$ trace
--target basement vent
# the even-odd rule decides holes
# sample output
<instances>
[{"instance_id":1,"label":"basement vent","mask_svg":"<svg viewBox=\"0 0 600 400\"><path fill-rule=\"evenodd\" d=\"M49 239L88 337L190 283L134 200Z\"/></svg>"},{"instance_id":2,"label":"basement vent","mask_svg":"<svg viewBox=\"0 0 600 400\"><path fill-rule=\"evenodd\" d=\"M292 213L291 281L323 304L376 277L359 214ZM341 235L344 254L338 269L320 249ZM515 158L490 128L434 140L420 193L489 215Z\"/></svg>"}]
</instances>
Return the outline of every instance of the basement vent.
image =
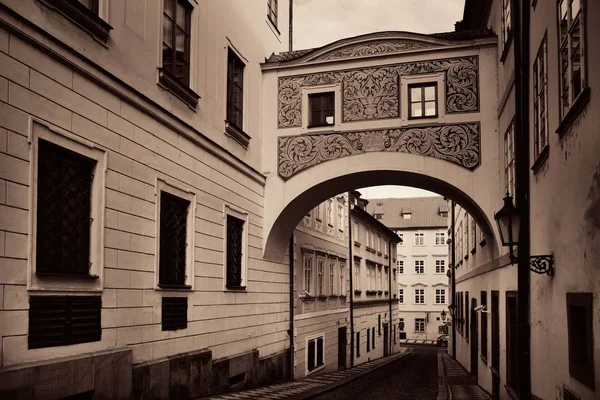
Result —
<instances>
[{"instance_id":1,"label":"basement vent","mask_svg":"<svg viewBox=\"0 0 600 400\"><path fill-rule=\"evenodd\" d=\"M237 375L233 376L229 378L229 387L231 388L242 384L245 383L246 379L246 373L244 372Z\"/></svg>"},{"instance_id":2,"label":"basement vent","mask_svg":"<svg viewBox=\"0 0 600 400\"><path fill-rule=\"evenodd\" d=\"M98 341L101 341L101 296L30 296L28 349L51 347Z\"/></svg>"},{"instance_id":3,"label":"basement vent","mask_svg":"<svg viewBox=\"0 0 600 400\"><path fill-rule=\"evenodd\" d=\"M563 400L580 400L580 397L565 387L563 387Z\"/></svg>"},{"instance_id":4,"label":"basement vent","mask_svg":"<svg viewBox=\"0 0 600 400\"><path fill-rule=\"evenodd\" d=\"M187 317L188 301L187 297L162 297L162 331L178 330L187 328Z\"/></svg>"}]
</instances>

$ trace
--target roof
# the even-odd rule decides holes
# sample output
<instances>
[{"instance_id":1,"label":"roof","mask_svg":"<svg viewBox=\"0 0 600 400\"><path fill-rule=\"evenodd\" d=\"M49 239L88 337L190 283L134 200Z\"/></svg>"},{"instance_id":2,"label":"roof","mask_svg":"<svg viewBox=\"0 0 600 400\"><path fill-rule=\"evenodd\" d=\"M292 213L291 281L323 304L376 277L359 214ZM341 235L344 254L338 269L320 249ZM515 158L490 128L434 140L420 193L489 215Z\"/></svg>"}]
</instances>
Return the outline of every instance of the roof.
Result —
<instances>
[{"instance_id":1,"label":"roof","mask_svg":"<svg viewBox=\"0 0 600 400\"><path fill-rule=\"evenodd\" d=\"M361 217L373 225L378 227L382 233L390 238L390 241L398 243L402 243L402 239L393 231L366 211L359 207L353 207L351 211L353 215Z\"/></svg>"},{"instance_id":2,"label":"roof","mask_svg":"<svg viewBox=\"0 0 600 400\"><path fill-rule=\"evenodd\" d=\"M383 214L379 221L391 229L432 228L447 228L449 221L448 216L444 217L441 216L441 211L449 212L449 208L446 200L440 196L433 197L401 198L387 198L371 199L366 211L371 215L378 214ZM411 213L411 219L403 218L402 213Z\"/></svg>"},{"instance_id":3,"label":"roof","mask_svg":"<svg viewBox=\"0 0 600 400\"><path fill-rule=\"evenodd\" d=\"M428 34L422 34L407 32L378 32L342 39L320 47L290 51L273 54L267 59L265 63L281 63L301 59L322 61L354 57L379 55L387 53L400 52L453 44L452 42L469 41L495 37L494 32L488 29L462 29L457 31Z\"/></svg>"}]
</instances>

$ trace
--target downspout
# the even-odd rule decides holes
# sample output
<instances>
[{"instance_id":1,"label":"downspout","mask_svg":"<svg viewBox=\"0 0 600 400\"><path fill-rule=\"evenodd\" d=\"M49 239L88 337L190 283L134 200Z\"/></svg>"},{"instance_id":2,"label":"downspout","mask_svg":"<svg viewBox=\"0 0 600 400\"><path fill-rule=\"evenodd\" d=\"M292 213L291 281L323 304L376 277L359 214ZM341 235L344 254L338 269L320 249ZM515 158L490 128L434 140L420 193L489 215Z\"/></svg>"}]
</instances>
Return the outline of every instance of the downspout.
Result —
<instances>
[{"instance_id":1,"label":"downspout","mask_svg":"<svg viewBox=\"0 0 600 400\"><path fill-rule=\"evenodd\" d=\"M530 189L529 132L529 61L530 39L529 35L530 5L528 1L522 0L517 2L513 16L514 38L515 99L515 156L516 180L515 185L516 206L520 214L520 227L518 243L517 280L517 307L518 329L517 347L518 351L518 391L520 400L530 400L531 394L530 327L529 323L530 303L530 212L529 193Z\"/></svg>"},{"instance_id":2,"label":"downspout","mask_svg":"<svg viewBox=\"0 0 600 400\"><path fill-rule=\"evenodd\" d=\"M354 263L352 249L353 249L352 230L353 222L351 213L352 209L351 192L348 192L348 219L349 223L348 236L348 253L349 257L348 262L349 279L350 303L350 343L351 347L350 350L350 354L351 368L355 367L354 366L354 329L353 306L353 301L354 291L353 287Z\"/></svg>"},{"instance_id":3,"label":"downspout","mask_svg":"<svg viewBox=\"0 0 600 400\"><path fill-rule=\"evenodd\" d=\"M454 305L453 309L454 314L456 315L457 306L456 301L456 279L455 274L456 270L455 263L456 263L455 248L456 243L455 240L455 203L452 199L451 204L451 234L452 236L451 241L452 245L451 252L451 263L452 267L451 280L452 304ZM456 321L453 315L452 326L452 357L455 361L456 357Z\"/></svg>"},{"instance_id":4,"label":"downspout","mask_svg":"<svg viewBox=\"0 0 600 400\"><path fill-rule=\"evenodd\" d=\"M293 231L290 237L289 248L289 280L290 296L289 294L290 313L289 317L290 319L290 335L289 333L290 341L290 381L294 381L294 234Z\"/></svg>"},{"instance_id":5,"label":"downspout","mask_svg":"<svg viewBox=\"0 0 600 400\"><path fill-rule=\"evenodd\" d=\"M392 273L392 251L391 253L392 246L392 242L390 239L388 242L388 257L389 255L388 261L389 265L388 266L388 283L389 305L389 312L388 335L389 345L388 347L390 356L392 353L392 334L393 336L392 328L393 324L392 311L392 298L391 283L392 277L391 279Z\"/></svg>"},{"instance_id":6,"label":"downspout","mask_svg":"<svg viewBox=\"0 0 600 400\"><path fill-rule=\"evenodd\" d=\"M293 51L293 1L295 0L289 0L289 51Z\"/></svg>"}]
</instances>

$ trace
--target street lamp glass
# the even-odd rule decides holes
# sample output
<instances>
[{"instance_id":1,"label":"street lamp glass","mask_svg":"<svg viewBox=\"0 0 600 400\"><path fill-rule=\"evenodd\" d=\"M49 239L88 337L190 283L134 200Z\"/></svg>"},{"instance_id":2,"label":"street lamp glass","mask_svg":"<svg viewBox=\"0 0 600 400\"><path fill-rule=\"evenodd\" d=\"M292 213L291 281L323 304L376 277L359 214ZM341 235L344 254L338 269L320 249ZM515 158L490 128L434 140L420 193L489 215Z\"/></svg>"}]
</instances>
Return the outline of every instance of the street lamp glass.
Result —
<instances>
[{"instance_id":1,"label":"street lamp glass","mask_svg":"<svg viewBox=\"0 0 600 400\"><path fill-rule=\"evenodd\" d=\"M445 321L446 319L446 314L444 310L441 312L441 317L442 321Z\"/></svg>"},{"instance_id":2,"label":"street lamp glass","mask_svg":"<svg viewBox=\"0 0 600 400\"><path fill-rule=\"evenodd\" d=\"M507 193L504 199L504 206L494 216L497 222L501 241L503 246L509 246L511 247L518 244L518 239L520 224L520 220L518 212L509 193Z\"/></svg>"}]
</instances>

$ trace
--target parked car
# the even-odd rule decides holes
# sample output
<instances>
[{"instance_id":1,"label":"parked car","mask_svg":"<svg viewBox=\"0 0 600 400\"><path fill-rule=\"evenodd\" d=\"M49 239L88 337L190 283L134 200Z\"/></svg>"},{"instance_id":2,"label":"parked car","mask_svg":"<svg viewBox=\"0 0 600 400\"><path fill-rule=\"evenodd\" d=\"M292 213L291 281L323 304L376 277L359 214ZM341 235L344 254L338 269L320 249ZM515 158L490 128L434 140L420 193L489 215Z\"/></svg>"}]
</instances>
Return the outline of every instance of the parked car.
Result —
<instances>
[{"instance_id":1,"label":"parked car","mask_svg":"<svg viewBox=\"0 0 600 400\"><path fill-rule=\"evenodd\" d=\"M437 345L443 347L447 347L448 345L448 335L446 334L442 334L444 335L440 335L437 339Z\"/></svg>"}]
</instances>

